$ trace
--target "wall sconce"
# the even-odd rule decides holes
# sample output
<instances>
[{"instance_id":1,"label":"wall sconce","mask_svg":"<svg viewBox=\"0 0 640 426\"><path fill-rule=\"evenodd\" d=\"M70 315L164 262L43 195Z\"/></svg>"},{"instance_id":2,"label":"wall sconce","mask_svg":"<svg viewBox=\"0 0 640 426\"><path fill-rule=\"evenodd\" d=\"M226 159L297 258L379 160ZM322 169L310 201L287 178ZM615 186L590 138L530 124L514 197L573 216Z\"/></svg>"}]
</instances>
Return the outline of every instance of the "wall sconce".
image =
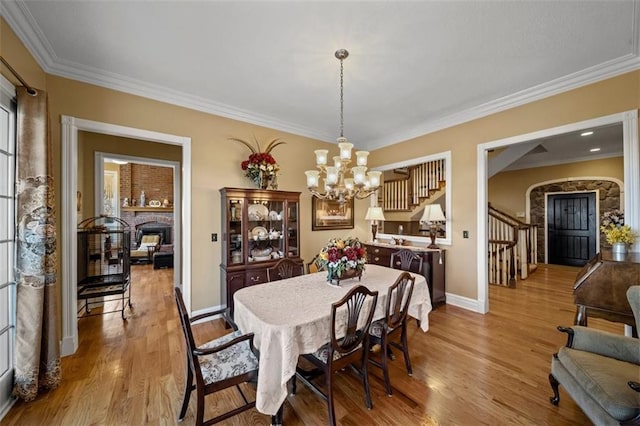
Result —
<instances>
[{"instance_id":1,"label":"wall sconce","mask_svg":"<svg viewBox=\"0 0 640 426\"><path fill-rule=\"evenodd\" d=\"M430 235L431 243L427 248L439 248L435 242L437 235L438 228L439 222L445 222L446 220L441 207L440 204L430 204L425 207L423 214L419 222L424 222L429 224L430 228Z\"/></svg>"},{"instance_id":2,"label":"wall sconce","mask_svg":"<svg viewBox=\"0 0 640 426\"><path fill-rule=\"evenodd\" d=\"M369 207L366 214L365 219L372 221L371 227L372 235L372 241L375 242L378 228L378 221L383 220L384 222L385 218L381 207Z\"/></svg>"}]
</instances>

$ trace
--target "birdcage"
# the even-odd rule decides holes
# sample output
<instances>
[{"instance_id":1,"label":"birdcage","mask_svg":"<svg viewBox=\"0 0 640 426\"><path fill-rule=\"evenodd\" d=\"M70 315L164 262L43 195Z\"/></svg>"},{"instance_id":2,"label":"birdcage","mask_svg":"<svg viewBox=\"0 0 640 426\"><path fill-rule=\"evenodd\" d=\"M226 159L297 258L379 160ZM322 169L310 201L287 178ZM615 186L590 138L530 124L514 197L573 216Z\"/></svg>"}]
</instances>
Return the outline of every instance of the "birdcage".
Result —
<instances>
[{"instance_id":1,"label":"birdcage","mask_svg":"<svg viewBox=\"0 0 640 426\"><path fill-rule=\"evenodd\" d=\"M78 257L77 280L78 313L79 317L117 312L121 312L121 317L125 319L125 309L127 305L131 308L130 249L130 228L128 223L119 218L111 216L99 216L83 220L78 226L77 249ZM92 307L100 306L97 313L92 313Z\"/></svg>"}]
</instances>

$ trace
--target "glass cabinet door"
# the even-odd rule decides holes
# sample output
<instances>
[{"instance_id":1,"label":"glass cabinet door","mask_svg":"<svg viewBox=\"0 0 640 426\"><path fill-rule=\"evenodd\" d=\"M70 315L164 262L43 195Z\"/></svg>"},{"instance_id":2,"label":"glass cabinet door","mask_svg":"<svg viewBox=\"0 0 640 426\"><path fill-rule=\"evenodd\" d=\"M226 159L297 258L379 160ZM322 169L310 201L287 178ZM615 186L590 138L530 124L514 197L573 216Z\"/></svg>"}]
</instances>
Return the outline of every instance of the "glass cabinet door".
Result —
<instances>
[{"instance_id":1,"label":"glass cabinet door","mask_svg":"<svg viewBox=\"0 0 640 426\"><path fill-rule=\"evenodd\" d=\"M228 220L228 235L227 258L227 264L239 264L243 263L243 238L242 227L243 199L239 199L229 199L228 204L228 210L227 214Z\"/></svg>"},{"instance_id":2,"label":"glass cabinet door","mask_svg":"<svg viewBox=\"0 0 640 426\"><path fill-rule=\"evenodd\" d=\"M298 219L299 215L297 202L287 202L287 238L288 256L299 256L299 238L297 230L298 230Z\"/></svg>"},{"instance_id":3,"label":"glass cabinet door","mask_svg":"<svg viewBox=\"0 0 640 426\"><path fill-rule=\"evenodd\" d=\"M248 250L246 254L248 262L261 262L284 257L284 237L283 233L284 213L284 201L249 199L247 205L248 231Z\"/></svg>"}]
</instances>

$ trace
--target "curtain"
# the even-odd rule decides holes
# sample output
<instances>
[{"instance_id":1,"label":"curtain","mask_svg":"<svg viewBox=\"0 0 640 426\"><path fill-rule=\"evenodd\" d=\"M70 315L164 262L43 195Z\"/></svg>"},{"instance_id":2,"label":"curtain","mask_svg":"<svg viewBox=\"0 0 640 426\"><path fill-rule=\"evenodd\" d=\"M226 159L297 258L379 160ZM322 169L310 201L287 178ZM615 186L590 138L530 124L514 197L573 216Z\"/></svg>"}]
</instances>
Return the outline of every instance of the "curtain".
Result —
<instances>
[{"instance_id":1,"label":"curtain","mask_svg":"<svg viewBox=\"0 0 640 426\"><path fill-rule=\"evenodd\" d=\"M17 291L16 316L15 376L13 394L27 401L34 400L40 389L53 389L59 385L61 378L59 344L59 322L57 315L56 271L57 267L54 198L54 190L51 163L51 148L48 125L47 93L39 90L31 96L24 87L17 87L17 134L16 195L17 199L16 272Z\"/></svg>"}]
</instances>

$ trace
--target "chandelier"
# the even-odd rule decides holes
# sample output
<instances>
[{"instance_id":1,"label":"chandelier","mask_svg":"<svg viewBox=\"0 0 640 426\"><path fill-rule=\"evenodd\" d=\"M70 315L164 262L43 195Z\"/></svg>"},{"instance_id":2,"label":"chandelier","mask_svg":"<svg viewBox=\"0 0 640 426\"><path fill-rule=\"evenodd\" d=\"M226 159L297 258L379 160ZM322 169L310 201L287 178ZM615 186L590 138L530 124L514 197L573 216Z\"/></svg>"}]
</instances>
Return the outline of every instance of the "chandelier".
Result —
<instances>
[{"instance_id":1,"label":"chandelier","mask_svg":"<svg viewBox=\"0 0 640 426\"><path fill-rule=\"evenodd\" d=\"M307 179L307 187L312 194L321 199L336 200L342 203L353 198L364 199L374 194L380 185L381 171L367 171L367 163L368 151L355 151L356 165L350 168L351 177L346 177L351 163L353 146L343 135L344 128L343 111L344 100L343 91L343 61L350 55L346 49L340 49L335 52L335 57L340 60L340 136L337 140L339 151L339 155L332 157L333 165L328 165L328 150L321 149L314 151L316 158L316 167L320 170L310 170L305 172ZM324 174L323 179L324 186L320 188L321 174Z\"/></svg>"}]
</instances>

